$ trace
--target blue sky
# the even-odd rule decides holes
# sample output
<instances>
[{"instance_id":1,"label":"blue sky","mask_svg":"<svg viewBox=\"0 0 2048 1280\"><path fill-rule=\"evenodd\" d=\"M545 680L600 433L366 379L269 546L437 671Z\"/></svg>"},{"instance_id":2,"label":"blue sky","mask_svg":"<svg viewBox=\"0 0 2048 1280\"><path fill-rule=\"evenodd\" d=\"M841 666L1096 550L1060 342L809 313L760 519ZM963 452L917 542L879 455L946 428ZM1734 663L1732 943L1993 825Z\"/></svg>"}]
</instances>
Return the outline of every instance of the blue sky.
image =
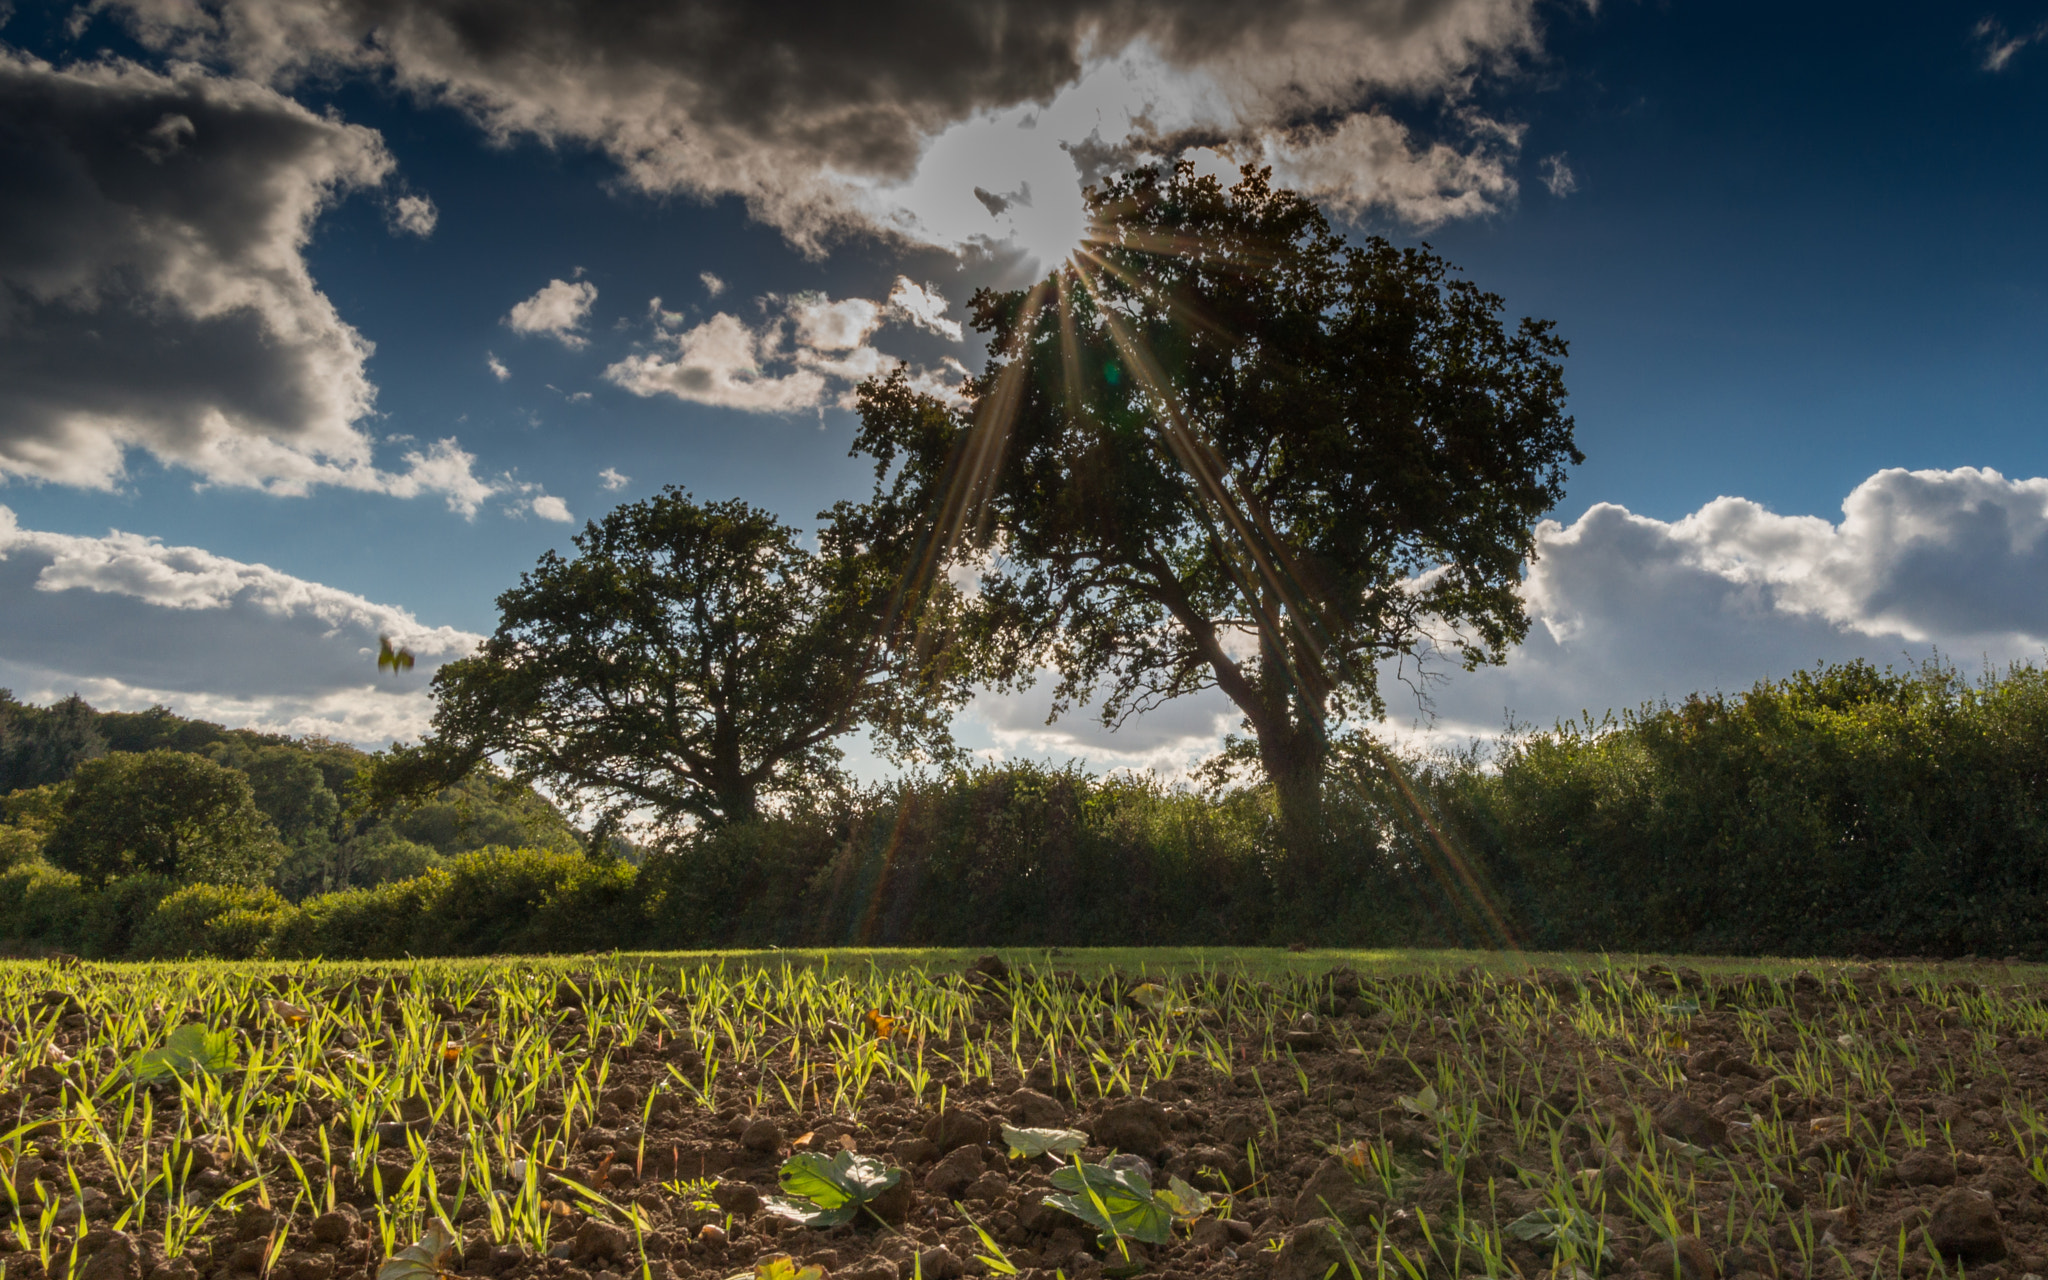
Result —
<instances>
[{"instance_id":1,"label":"blue sky","mask_svg":"<svg viewBox=\"0 0 2048 1280\"><path fill-rule=\"evenodd\" d=\"M2012 587L2048 575L2048 431L2048 7L1529 3L1045 6L996 48L981 5L871 8L862 31L785 6L688 5L718 35L679 41L658 10L618 2L569 29L549 6L500 5L497 32L461 34L436 0L314 5L295 0L114 1L90 9L20 3L0 30L8 81L0 128L0 227L41 229L0 254L0 617L0 682L31 698L68 692L370 742L418 730L425 672L494 624L493 597L588 518L667 484L759 502L798 522L866 486L832 361L898 359L942 382L980 351L941 332L977 285L1017 286L1053 247L1084 140L1115 164L1150 161L1192 139L1270 163L1358 233L1429 242L1517 312L1559 322L1585 465L1575 472L1528 592L1540 626L1510 667L1437 686L1432 717L1399 710L1395 729L1453 735L1751 681L1823 657L2038 657L2048 630ZM1072 719L1047 732L1029 695L981 700L961 723L965 740L996 749L1175 767L1231 723L1221 703L1197 699L1114 736ZM716 395L679 396L678 369L774 330L781 356ZM360 651L395 627L429 658L406 688L377 684ZM900 278L951 303L944 315L888 303ZM1016 195L1035 179L1031 198L990 214L971 191Z\"/></svg>"}]
</instances>

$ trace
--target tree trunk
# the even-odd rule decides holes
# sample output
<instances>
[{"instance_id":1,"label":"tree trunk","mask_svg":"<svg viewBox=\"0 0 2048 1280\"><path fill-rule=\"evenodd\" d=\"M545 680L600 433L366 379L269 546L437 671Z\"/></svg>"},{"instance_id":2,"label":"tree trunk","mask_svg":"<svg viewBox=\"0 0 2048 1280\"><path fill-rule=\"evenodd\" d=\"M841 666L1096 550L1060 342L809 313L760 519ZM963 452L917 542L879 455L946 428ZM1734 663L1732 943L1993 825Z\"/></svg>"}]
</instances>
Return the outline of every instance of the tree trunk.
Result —
<instances>
[{"instance_id":1,"label":"tree trunk","mask_svg":"<svg viewBox=\"0 0 2048 1280\"><path fill-rule=\"evenodd\" d=\"M1275 873L1276 904L1273 922L1280 942L1317 942L1328 932L1327 909L1332 888L1329 882L1328 837L1323 818L1322 787L1327 746L1313 727L1293 727L1260 738L1262 764L1275 789L1281 857Z\"/></svg>"}]
</instances>

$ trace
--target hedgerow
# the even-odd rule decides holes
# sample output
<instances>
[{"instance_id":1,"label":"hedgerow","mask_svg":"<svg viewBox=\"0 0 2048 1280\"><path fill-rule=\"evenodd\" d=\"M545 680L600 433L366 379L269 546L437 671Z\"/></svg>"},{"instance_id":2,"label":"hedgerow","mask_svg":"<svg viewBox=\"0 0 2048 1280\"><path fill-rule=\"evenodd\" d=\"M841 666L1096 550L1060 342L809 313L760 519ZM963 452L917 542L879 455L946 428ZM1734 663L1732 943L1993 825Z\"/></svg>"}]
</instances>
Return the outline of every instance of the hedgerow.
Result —
<instances>
[{"instance_id":1,"label":"hedgerow","mask_svg":"<svg viewBox=\"0 0 2048 1280\"><path fill-rule=\"evenodd\" d=\"M98 890L33 858L0 872L0 941L91 956L400 957L768 945L1446 945L1781 954L2048 954L2048 673L2026 667L1975 684L1938 665L1900 674L1851 663L1711 697L1523 736L1503 744L1492 759L1399 760L1380 752L1341 752L1326 794L1331 875L1315 892L1315 930L1277 926L1271 797L1254 788L1207 795L1148 780L1013 763L895 782L855 796L821 796L776 815L703 832L638 867L568 851L497 846L461 855L409 879L291 902L270 891L126 876Z\"/></svg>"}]
</instances>

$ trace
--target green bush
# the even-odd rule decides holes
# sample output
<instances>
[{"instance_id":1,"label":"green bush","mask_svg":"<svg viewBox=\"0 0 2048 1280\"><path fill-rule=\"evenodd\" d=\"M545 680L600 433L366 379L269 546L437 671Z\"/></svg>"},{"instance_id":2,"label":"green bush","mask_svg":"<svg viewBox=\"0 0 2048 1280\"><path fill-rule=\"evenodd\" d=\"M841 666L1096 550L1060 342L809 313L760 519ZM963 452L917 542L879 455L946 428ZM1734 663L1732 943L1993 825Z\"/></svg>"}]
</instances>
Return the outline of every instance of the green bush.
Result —
<instances>
[{"instance_id":1,"label":"green bush","mask_svg":"<svg viewBox=\"0 0 2048 1280\"><path fill-rule=\"evenodd\" d=\"M135 929L130 950L136 958L165 959L212 956L227 958L250 958L267 954L270 936L284 923L292 908L272 889L229 885L192 884L163 897Z\"/></svg>"},{"instance_id":2,"label":"green bush","mask_svg":"<svg viewBox=\"0 0 2048 1280\"><path fill-rule=\"evenodd\" d=\"M273 956L302 958L339 957L371 959L400 959L414 954L419 925L445 883L445 873L431 872L417 878L305 898L277 927L272 942Z\"/></svg>"},{"instance_id":3,"label":"green bush","mask_svg":"<svg viewBox=\"0 0 2048 1280\"><path fill-rule=\"evenodd\" d=\"M11 942L75 952L82 947L86 909L91 897L77 874L60 871L38 860L19 865L0 875L0 935Z\"/></svg>"}]
</instances>

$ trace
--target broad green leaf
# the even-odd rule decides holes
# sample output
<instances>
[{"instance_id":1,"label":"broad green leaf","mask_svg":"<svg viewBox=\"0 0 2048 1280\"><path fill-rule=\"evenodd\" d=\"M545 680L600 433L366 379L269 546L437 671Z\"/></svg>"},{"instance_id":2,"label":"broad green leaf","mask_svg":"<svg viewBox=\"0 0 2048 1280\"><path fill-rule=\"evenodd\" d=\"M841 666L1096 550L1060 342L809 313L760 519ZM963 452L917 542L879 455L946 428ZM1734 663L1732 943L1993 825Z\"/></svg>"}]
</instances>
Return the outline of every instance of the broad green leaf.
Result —
<instances>
[{"instance_id":1,"label":"broad green leaf","mask_svg":"<svg viewBox=\"0 0 2048 1280\"><path fill-rule=\"evenodd\" d=\"M1167 1188L1155 1193L1156 1198L1163 1202L1176 1221L1189 1222L1208 1214L1215 1206L1215 1201L1206 1193L1198 1190L1177 1176L1170 1176Z\"/></svg>"},{"instance_id":2,"label":"broad green leaf","mask_svg":"<svg viewBox=\"0 0 2048 1280\"><path fill-rule=\"evenodd\" d=\"M823 1229L852 1221L858 1211L858 1205L847 1203L831 1209L821 1208L812 1202L771 1195L763 1197L762 1204L767 1212L808 1227Z\"/></svg>"},{"instance_id":3,"label":"broad green leaf","mask_svg":"<svg viewBox=\"0 0 2048 1280\"><path fill-rule=\"evenodd\" d=\"M1012 1158L1031 1158L1045 1155L1066 1156L1085 1147L1088 1135L1078 1130L1050 1128L1014 1128L1004 1124L1001 1129L1002 1137L1009 1147Z\"/></svg>"},{"instance_id":4,"label":"broad green leaf","mask_svg":"<svg viewBox=\"0 0 2048 1280\"><path fill-rule=\"evenodd\" d=\"M225 1031L215 1032L200 1024L187 1024L175 1029L162 1047L138 1053L129 1065L131 1078L141 1083L150 1083L172 1077L223 1073L231 1069L236 1054L232 1034Z\"/></svg>"},{"instance_id":5,"label":"broad green leaf","mask_svg":"<svg viewBox=\"0 0 2048 1280\"><path fill-rule=\"evenodd\" d=\"M400 1250L389 1258L378 1271L376 1280L436 1280L445 1275L440 1262L454 1245L455 1235L451 1228L437 1220L429 1225L419 1241Z\"/></svg>"},{"instance_id":6,"label":"broad green leaf","mask_svg":"<svg viewBox=\"0 0 2048 1280\"><path fill-rule=\"evenodd\" d=\"M784 1163L777 1176L781 1187L789 1196L765 1197L764 1204L770 1212L811 1227L829 1227L853 1220L861 1206L895 1185L904 1173L878 1159L843 1150L831 1158L816 1152L797 1153Z\"/></svg>"},{"instance_id":7,"label":"broad green leaf","mask_svg":"<svg viewBox=\"0 0 2048 1280\"><path fill-rule=\"evenodd\" d=\"M1171 1238L1171 1210L1153 1192L1148 1179L1139 1172L1078 1163L1056 1171L1050 1180L1059 1194L1046 1196L1043 1203L1069 1213L1095 1227L1103 1240L1126 1238L1153 1244L1164 1244Z\"/></svg>"},{"instance_id":8,"label":"broad green leaf","mask_svg":"<svg viewBox=\"0 0 2048 1280\"><path fill-rule=\"evenodd\" d=\"M1441 1102L1433 1086L1425 1085L1416 1095L1397 1097L1396 1101L1403 1108L1414 1114L1434 1121L1439 1118L1443 1110Z\"/></svg>"},{"instance_id":9,"label":"broad green leaf","mask_svg":"<svg viewBox=\"0 0 2048 1280\"><path fill-rule=\"evenodd\" d=\"M1583 1256L1598 1250L1601 1257L1611 1259L1612 1253L1602 1238L1599 1222L1581 1210L1551 1206L1522 1215L1504 1228L1506 1234L1525 1241L1549 1245L1556 1249L1568 1249Z\"/></svg>"}]
</instances>

